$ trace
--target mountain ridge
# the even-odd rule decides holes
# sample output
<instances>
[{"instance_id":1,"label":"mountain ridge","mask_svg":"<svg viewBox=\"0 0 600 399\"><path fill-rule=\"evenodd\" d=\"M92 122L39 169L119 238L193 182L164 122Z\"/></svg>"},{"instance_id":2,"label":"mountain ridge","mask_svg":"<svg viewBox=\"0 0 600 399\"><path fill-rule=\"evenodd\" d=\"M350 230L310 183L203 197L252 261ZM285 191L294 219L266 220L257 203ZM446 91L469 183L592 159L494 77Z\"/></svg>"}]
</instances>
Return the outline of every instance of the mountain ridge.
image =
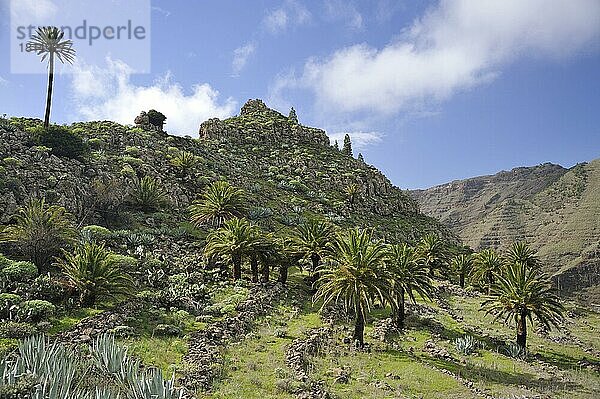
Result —
<instances>
[{"instance_id":1,"label":"mountain ridge","mask_svg":"<svg viewBox=\"0 0 600 399\"><path fill-rule=\"evenodd\" d=\"M532 243L546 266L546 270L554 275L558 285L570 292L600 284L596 276L600 270L599 252L600 232L600 179L600 158L567 168L551 163L546 163L529 167L519 167L489 175L454 181L422 190L410 190L411 195L418 201L422 212L443 222L466 243L476 250L488 247L504 248L515 240L526 240Z\"/></svg>"}]
</instances>

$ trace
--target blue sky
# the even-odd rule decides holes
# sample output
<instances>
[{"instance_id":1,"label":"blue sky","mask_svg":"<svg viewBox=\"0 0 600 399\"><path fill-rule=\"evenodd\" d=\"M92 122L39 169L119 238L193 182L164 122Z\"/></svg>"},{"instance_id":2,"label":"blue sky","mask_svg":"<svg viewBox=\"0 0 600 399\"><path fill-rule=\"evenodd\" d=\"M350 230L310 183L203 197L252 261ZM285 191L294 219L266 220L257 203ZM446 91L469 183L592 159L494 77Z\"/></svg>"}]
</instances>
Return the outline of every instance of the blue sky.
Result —
<instances>
[{"instance_id":1,"label":"blue sky","mask_svg":"<svg viewBox=\"0 0 600 399\"><path fill-rule=\"evenodd\" d=\"M259 0L255 1L152 1L151 5L151 74L135 74L120 59L106 59L102 64L84 63L74 66L76 73L57 76L52 119L62 124L78 120L111 119L130 124L141 109L157 108L167 114L167 129L174 134L196 136L199 123L209 117L234 115L248 98L260 98L285 114L293 104L302 123L326 129L335 139L347 132L352 135L356 152L361 151L368 162L378 167L400 188L421 188L518 166L552 162L566 166L600 157L600 1L592 0L413 1L404 0L340 1ZM0 114L41 117L44 108L46 76L11 74L9 56L0 58ZM0 46L8 56L10 43L9 0L1 0ZM52 0L18 0L33 11L52 6Z\"/></svg>"}]
</instances>

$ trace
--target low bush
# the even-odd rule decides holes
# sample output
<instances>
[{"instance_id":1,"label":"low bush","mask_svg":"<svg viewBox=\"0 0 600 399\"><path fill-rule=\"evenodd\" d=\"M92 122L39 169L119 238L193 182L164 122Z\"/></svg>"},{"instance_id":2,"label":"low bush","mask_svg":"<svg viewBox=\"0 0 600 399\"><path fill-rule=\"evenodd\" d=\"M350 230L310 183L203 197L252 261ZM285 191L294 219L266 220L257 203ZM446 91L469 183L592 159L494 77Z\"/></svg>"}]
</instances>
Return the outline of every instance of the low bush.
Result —
<instances>
[{"instance_id":1,"label":"low bush","mask_svg":"<svg viewBox=\"0 0 600 399\"><path fill-rule=\"evenodd\" d=\"M54 315L56 308L53 304L47 301L43 300L31 300L23 302L19 305L18 315L20 320L35 322L37 322L48 319Z\"/></svg>"},{"instance_id":2,"label":"low bush","mask_svg":"<svg viewBox=\"0 0 600 399\"><path fill-rule=\"evenodd\" d=\"M33 263L25 261L15 261L11 262L0 271L0 281L4 282L13 283L27 282L35 278L38 274L38 269Z\"/></svg>"},{"instance_id":3,"label":"low bush","mask_svg":"<svg viewBox=\"0 0 600 399\"><path fill-rule=\"evenodd\" d=\"M21 322L7 321L0 324L0 338L16 339L20 339L28 337L36 334L37 332L36 328L30 324Z\"/></svg>"},{"instance_id":4,"label":"low bush","mask_svg":"<svg viewBox=\"0 0 600 399\"><path fill-rule=\"evenodd\" d=\"M105 240L111 237L112 232L107 228L101 226L93 225L89 225L82 228L82 234L89 234L91 239L98 240Z\"/></svg>"},{"instance_id":5,"label":"low bush","mask_svg":"<svg viewBox=\"0 0 600 399\"><path fill-rule=\"evenodd\" d=\"M37 127L30 130L33 136L34 141L37 145L41 145L52 148L52 154L63 157L72 158L80 158L89 150L86 144L80 136L66 127L57 125L51 125L46 129L42 127Z\"/></svg>"},{"instance_id":6,"label":"low bush","mask_svg":"<svg viewBox=\"0 0 600 399\"><path fill-rule=\"evenodd\" d=\"M153 331L154 335L161 336L177 336L181 335L182 331L179 327L173 325L167 324L160 324L155 327Z\"/></svg>"},{"instance_id":7,"label":"low bush","mask_svg":"<svg viewBox=\"0 0 600 399\"><path fill-rule=\"evenodd\" d=\"M68 292L65 283L59 279L48 274L43 274L34 279L27 288L27 297L30 298L42 299L54 303L62 302L68 299Z\"/></svg>"}]
</instances>

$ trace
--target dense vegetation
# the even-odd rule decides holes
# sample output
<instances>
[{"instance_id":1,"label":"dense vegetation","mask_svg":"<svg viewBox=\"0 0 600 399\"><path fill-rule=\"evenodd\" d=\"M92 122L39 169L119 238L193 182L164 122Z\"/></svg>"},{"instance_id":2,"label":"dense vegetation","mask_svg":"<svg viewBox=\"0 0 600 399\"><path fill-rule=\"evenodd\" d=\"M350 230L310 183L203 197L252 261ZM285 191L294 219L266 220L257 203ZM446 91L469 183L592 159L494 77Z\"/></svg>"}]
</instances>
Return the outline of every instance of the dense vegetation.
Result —
<instances>
[{"instance_id":1,"label":"dense vegetation","mask_svg":"<svg viewBox=\"0 0 600 399\"><path fill-rule=\"evenodd\" d=\"M546 338L554 326L557 334L571 334L566 317L577 323L557 296L536 255L525 242L517 242L503 252L486 248L476 252L464 246L440 224L419 214L415 203L372 167L353 157L349 138L342 151L321 142L319 130L301 126L294 111L287 117L251 101L238 117L205 125L199 140L172 137L152 128L122 126L107 122L80 124L62 128L84 139L84 151L77 158L36 144L40 121L14 118L0 121L2 168L0 178L4 212L0 218L0 320L0 397L71 398L100 398L257 397L395 397L401 384L407 396L473 396L478 392L520 394L527 391L566 395L574 383L583 397L599 388L600 379L592 376L599 349L582 334L581 345L557 352ZM545 383L534 383L531 376L550 372L537 368L537 361L566 370L559 383L552 375ZM484 330L475 328L489 313L499 321ZM570 371L585 354L591 370ZM497 374L474 363L496 361ZM415 380L429 372L436 376L429 383ZM590 311L577 310L583 317L596 318ZM484 381L477 388L469 378ZM530 327L544 328L532 336ZM506 373L513 380L501 382Z\"/></svg>"}]
</instances>

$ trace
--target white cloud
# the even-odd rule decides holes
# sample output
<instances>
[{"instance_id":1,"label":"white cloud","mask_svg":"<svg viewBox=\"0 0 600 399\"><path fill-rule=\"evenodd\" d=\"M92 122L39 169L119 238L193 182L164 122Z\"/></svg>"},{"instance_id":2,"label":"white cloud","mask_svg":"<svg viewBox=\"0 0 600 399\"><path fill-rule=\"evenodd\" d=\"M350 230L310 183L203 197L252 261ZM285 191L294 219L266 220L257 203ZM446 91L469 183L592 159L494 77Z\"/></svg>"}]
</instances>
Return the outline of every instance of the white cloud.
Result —
<instances>
[{"instance_id":1,"label":"white cloud","mask_svg":"<svg viewBox=\"0 0 600 399\"><path fill-rule=\"evenodd\" d=\"M171 14L171 12L160 7L156 6L152 6L151 9L151 10L161 14L166 18L170 16Z\"/></svg>"},{"instance_id":2,"label":"white cloud","mask_svg":"<svg viewBox=\"0 0 600 399\"><path fill-rule=\"evenodd\" d=\"M55 16L58 11L58 7L50 0L10 0L10 7L11 17L14 21L23 22L27 22L27 24L39 24Z\"/></svg>"},{"instance_id":3,"label":"white cloud","mask_svg":"<svg viewBox=\"0 0 600 399\"><path fill-rule=\"evenodd\" d=\"M232 70L234 76L238 76L241 71L247 63L249 58L255 53L256 49L256 43L251 42L235 49L233 53Z\"/></svg>"},{"instance_id":4,"label":"white cloud","mask_svg":"<svg viewBox=\"0 0 600 399\"><path fill-rule=\"evenodd\" d=\"M600 35L600 2L596 0L553 0L550 5L546 0L507 0L499 1L443 0L403 32L400 38L380 49L362 43L338 50L327 59L308 59L301 75L288 77L285 81L280 80L273 86L277 89L306 88L313 92L320 108L345 112L363 111L389 114L408 109L418 108L420 104L435 103L448 98L458 91L467 89L494 79L501 71L502 67L520 57L543 57L558 59L578 54L592 46L597 46Z\"/></svg>"},{"instance_id":5,"label":"white cloud","mask_svg":"<svg viewBox=\"0 0 600 399\"><path fill-rule=\"evenodd\" d=\"M8 80L5 79L0 76L0 86L3 86L8 85L9 81L8 83Z\"/></svg>"},{"instance_id":6,"label":"white cloud","mask_svg":"<svg viewBox=\"0 0 600 399\"><path fill-rule=\"evenodd\" d=\"M224 118L234 114L236 107L235 101L229 98L222 102L218 100L219 93L207 84L198 84L193 86L190 94L186 94L180 84L173 82L169 73L149 86L136 86L130 81L131 69L124 63L107 59L107 68L83 66L78 67L78 71L73 76L72 88L75 96L77 118L88 120L98 120L109 119L125 124L132 124L135 117L143 110L156 109L163 113L167 116L166 130L171 134L196 136L200 123L212 117Z\"/></svg>"},{"instance_id":7,"label":"white cloud","mask_svg":"<svg viewBox=\"0 0 600 399\"><path fill-rule=\"evenodd\" d=\"M337 140L340 147L342 147L345 135L347 134L350 136L353 149L363 149L370 145L376 144L382 141L382 134L378 132L370 132L357 131L353 132L344 132L332 133L328 134L328 135L332 144Z\"/></svg>"},{"instance_id":8,"label":"white cloud","mask_svg":"<svg viewBox=\"0 0 600 399\"><path fill-rule=\"evenodd\" d=\"M311 13L300 3L294 0L286 0L281 6L268 12L264 18L262 23L266 30L272 34L277 34L285 31L288 27L295 26L300 26L309 22L311 18Z\"/></svg>"},{"instance_id":9,"label":"white cloud","mask_svg":"<svg viewBox=\"0 0 600 399\"><path fill-rule=\"evenodd\" d=\"M349 29L359 30L363 29L363 17L352 3L340 0L328 0L324 2L325 11L325 15L328 20L335 21L342 21Z\"/></svg>"}]
</instances>

